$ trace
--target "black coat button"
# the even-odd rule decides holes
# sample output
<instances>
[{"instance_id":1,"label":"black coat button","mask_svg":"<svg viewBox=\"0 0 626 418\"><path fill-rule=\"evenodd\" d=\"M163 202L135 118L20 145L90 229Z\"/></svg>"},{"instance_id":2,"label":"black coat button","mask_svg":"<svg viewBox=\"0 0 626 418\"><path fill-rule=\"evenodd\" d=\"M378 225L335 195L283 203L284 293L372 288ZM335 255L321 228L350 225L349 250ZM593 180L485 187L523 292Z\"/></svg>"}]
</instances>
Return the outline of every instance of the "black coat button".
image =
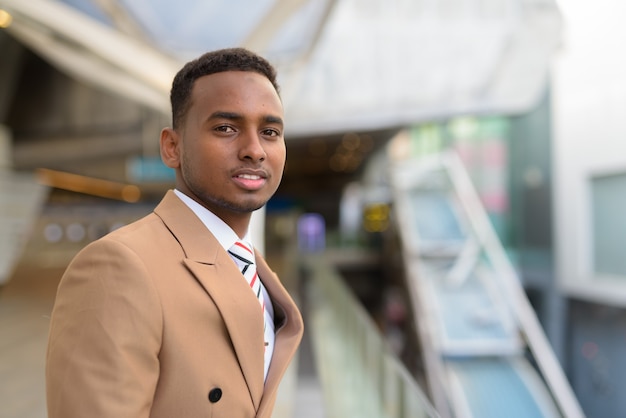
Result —
<instances>
[{"instance_id":1,"label":"black coat button","mask_svg":"<svg viewBox=\"0 0 626 418\"><path fill-rule=\"evenodd\" d=\"M208 398L211 403L215 403L219 401L221 399L222 395L222 390L219 388L215 388L211 390L208 395Z\"/></svg>"}]
</instances>

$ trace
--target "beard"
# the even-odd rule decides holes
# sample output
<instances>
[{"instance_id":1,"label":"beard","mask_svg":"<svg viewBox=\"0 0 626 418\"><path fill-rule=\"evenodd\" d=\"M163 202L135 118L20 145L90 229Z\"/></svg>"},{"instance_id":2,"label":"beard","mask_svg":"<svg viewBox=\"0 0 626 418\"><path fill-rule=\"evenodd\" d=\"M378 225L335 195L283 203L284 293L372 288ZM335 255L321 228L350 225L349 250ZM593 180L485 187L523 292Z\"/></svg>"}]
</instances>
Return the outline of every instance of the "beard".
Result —
<instances>
[{"instance_id":1,"label":"beard","mask_svg":"<svg viewBox=\"0 0 626 418\"><path fill-rule=\"evenodd\" d=\"M189 189L202 205L214 213L214 208L218 208L237 213L250 213L263 207L267 201L261 201L252 197L241 202L233 201L213 194L209 192L203 187L202 182L198 180L198 177L193 175L193 169L187 160L183 156L183 164L181 164L181 171L183 180Z\"/></svg>"},{"instance_id":2,"label":"beard","mask_svg":"<svg viewBox=\"0 0 626 418\"><path fill-rule=\"evenodd\" d=\"M225 209L231 212L242 213L250 213L259 209L264 206L266 202L260 203L256 201L242 202L234 202L205 193L200 189L196 188L191 185L188 185L190 189L201 202L204 206L213 212L213 208L218 208Z\"/></svg>"}]
</instances>

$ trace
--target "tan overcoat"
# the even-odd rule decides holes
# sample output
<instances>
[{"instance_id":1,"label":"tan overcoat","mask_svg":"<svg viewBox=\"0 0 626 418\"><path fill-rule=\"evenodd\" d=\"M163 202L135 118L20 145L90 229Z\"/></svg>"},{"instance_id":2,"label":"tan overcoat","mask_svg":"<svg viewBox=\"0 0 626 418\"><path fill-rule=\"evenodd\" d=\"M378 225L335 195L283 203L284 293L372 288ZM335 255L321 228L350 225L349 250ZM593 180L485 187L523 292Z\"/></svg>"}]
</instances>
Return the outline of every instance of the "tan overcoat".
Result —
<instances>
[{"instance_id":1,"label":"tan overcoat","mask_svg":"<svg viewBox=\"0 0 626 418\"><path fill-rule=\"evenodd\" d=\"M228 254L190 209L170 191L151 214L90 244L75 257L61 280L51 320L46 369L47 398L49 418L178 418L208 417L213 418L270 418L279 383L301 340L304 325L298 309L278 278L261 257L257 256L258 272L273 302L276 319L275 349L266 384L263 380L264 347L262 311L258 302Z\"/></svg>"}]
</instances>

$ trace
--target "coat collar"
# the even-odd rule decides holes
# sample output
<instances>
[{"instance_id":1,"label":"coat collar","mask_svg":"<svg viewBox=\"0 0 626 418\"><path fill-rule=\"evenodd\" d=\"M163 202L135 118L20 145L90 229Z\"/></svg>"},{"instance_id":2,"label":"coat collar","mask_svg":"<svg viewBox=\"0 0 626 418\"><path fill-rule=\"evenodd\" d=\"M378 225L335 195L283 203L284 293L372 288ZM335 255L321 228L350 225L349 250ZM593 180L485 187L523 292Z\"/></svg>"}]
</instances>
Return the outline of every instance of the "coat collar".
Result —
<instances>
[{"instance_id":1,"label":"coat collar","mask_svg":"<svg viewBox=\"0 0 626 418\"><path fill-rule=\"evenodd\" d=\"M169 190L154 211L163 221L167 227L179 242L187 258L199 262L209 264L215 264L218 256L223 250L216 239L193 212L190 208L181 201L172 190Z\"/></svg>"}]
</instances>

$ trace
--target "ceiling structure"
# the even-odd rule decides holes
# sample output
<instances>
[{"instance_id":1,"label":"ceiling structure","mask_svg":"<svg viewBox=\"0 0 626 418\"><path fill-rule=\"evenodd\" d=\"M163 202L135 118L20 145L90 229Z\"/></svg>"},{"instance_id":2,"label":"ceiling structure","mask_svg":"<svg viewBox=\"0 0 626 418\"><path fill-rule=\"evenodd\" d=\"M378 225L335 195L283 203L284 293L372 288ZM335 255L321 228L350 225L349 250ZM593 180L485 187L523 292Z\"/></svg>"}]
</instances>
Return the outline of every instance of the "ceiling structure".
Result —
<instances>
[{"instance_id":1,"label":"ceiling structure","mask_svg":"<svg viewBox=\"0 0 626 418\"><path fill-rule=\"evenodd\" d=\"M244 46L268 58L277 67L287 122L288 163L281 188L303 195L318 205L329 204L354 177L354 168L360 166L400 128L422 122L470 114L521 114L535 105L545 90L551 57L561 41L562 18L554 0L123 0L0 0L0 26L10 37L68 77L123 98L167 117L170 113L168 97L171 79L184 62L208 50L225 47ZM26 155L26 166L56 155L82 153L76 160L91 165L84 152L99 153L121 143L128 147L127 137L118 135L116 143L109 135L79 150L64 152L77 138L64 138L49 145L16 139L14 156ZM13 220L9 215L17 211L0 208L0 226L1 246L22 242L34 215ZM0 65L0 118L7 113L19 65ZM0 51L6 63L16 62L21 50L0 39ZM5 279L14 261L5 250L0 258L0 284ZM37 186L23 206L28 209L36 208L41 202L42 188ZM0 179L6 184L16 184L17 176L0 166ZM12 191L0 189L0 202L16 202ZM0 131L0 149L9 138ZM9 154L0 150L0 160ZM20 214L37 212L20 210Z\"/></svg>"},{"instance_id":2,"label":"ceiling structure","mask_svg":"<svg viewBox=\"0 0 626 418\"><path fill-rule=\"evenodd\" d=\"M561 40L561 16L554 0L254 0L214 0L201 2L186 0L0 0L0 8L10 12L13 21L6 29L8 33L64 72L98 87L109 90L162 112L168 113L167 95L172 77L183 62L207 50L232 46L245 46L269 58L278 69L291 138L355 131L374 131L463 114L524 112L536 103L545 88L550 58Z\"/></svg>"}]
</instances>

